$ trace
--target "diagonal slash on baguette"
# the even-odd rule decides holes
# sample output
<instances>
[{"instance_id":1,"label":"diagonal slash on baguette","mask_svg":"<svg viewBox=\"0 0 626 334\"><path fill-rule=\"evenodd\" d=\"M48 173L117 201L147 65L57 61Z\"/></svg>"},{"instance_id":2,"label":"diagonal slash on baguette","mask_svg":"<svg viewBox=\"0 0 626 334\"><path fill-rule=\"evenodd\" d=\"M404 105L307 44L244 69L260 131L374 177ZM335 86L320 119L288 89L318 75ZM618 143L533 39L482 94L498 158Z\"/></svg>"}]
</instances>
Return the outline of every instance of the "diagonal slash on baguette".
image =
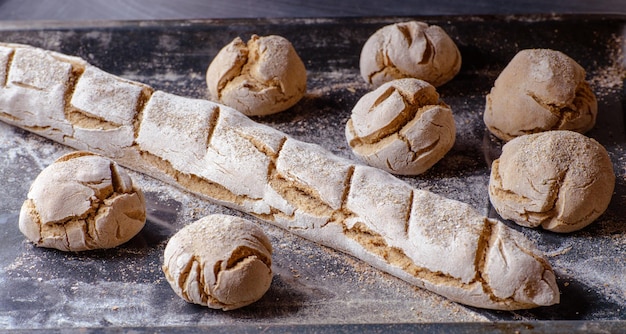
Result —
<instances>
[{"instance_id":1,"label":"diagonal slash on baguette","mask_svg":"<svg viewBox=\"0 0 626 334\"><path fill-rule=\"evenodd\" d=\"M248 213L300 236L354 256L379 269L459 303L482 308L510 310L552 305L559 302L559 292L552 267L525 236L501 223L483 216L467 204L415 188L386 172L338 157L317 145L299 141L275 129L255 122L231 108L205 100L187 98L155 90L144 84L127 80L105 72L79 58L25 45L0 43L0 120L80 150L87 150L112 158L122 165L187 190L213 202Z\"/></svg>"}]
</instances>

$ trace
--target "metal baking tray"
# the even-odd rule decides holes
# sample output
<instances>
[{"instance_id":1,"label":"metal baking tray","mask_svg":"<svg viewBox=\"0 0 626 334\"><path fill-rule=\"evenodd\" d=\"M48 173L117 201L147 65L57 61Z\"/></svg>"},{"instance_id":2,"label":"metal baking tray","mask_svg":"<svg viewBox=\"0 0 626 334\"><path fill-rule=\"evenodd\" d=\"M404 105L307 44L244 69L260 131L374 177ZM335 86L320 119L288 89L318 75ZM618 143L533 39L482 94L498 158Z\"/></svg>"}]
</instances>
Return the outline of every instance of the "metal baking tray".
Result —
<instances>
[{"instance_id":1,"label":"metal baking tray","mask_svg":"<svg viewBox=\"0 0 626 334\"><path fill-rule=\"evenodd\" d=\"M527 235L551 261L562 293L560 305L521 311L493 311L464 306L410 285L349 256L292 235L283 230L259 221L274 245L273 268L275 275L270 289L260 301L239 310L224 312L186 303L172 292L161 271L162 253L168 238L183 226L209 213L224 213L254 218L203 200L180 189L130 170L130 174L146 194L149 215L145 228L129 243L111 250L69 253L35 247L20 234L17 225L19 211L30 184L42 169L71 149L0 122L0 328L18 330L102 332L112 329L131 329L141 332L159 332L174 328L197 332L208 329L220 332L294 331L431 332L534 332L615 331L626 330L626 134L625 125L626 103L625 80L626 16L535 15L531 16L477 16L165 21L83 22L0 22L0 41L24 43L82 57L105 71L183 96L206 99L205 71L216 52L238 35L246 40L252 35L281 35L291 41L308 69L308 92L290 111L254 120L273 126L300 140L317 143L338 155L356 160L344 139L344 126L356 101L371 89L359 75L358 60L362 45L373 32L384 25L409 20L420 20L443 27L458 44L464 61L460 72L452 81L437 89L443 100L452 107L457 126L457 141L447 156L424 175L401 178L416 187L469 203L485 215L497 217L486 196L491 161L499 156L502 142L489 134L482 120L485 97L501 70L521 48L552 48L566 53L584 67L600 105L597 124L588 134L606 147L613 162L617 178L614 197L606 213L587 228L567 235L523 228L504 222Z\"/></svg>"}]
</instances>

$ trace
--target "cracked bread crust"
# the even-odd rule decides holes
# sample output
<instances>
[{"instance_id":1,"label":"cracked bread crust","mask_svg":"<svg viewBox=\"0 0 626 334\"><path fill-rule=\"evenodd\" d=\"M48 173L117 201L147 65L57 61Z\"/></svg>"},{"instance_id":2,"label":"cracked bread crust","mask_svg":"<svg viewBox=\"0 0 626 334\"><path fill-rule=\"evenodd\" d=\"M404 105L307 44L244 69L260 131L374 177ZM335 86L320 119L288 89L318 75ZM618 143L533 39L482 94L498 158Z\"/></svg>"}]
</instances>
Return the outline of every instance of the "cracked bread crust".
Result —
<instances>
[{"instance_id":1,"label":"cracked bread crust","mask_svg":"<svg viewBox=\"0 0 626 334\"><path fill-rule=\"evenodd\" d=\"M467 204L414 188L387 172L338 157L318 145L301 142L273 128L255 122L234 109L208 101L188 98L144 88L137 98L131 143L100 146L88 142L90 136L79 139L72 136L82 124L73 124L71 119L61 119L67 128L61 137L43 127L31 127L23 115L37 113L41 124L47 123L47 113L33 100L33 110L13 109L13 101L30 97L27 87L17 86L10 80L0 90L0 119L73 147L88 145L116 158L120 164L180 187L212 202L245 212L300 236L351 255L419 287L423 287L457 302L483 308L508 310L551 305L559 302L559 293L551 266L525 237L500 223L486 218ZM83 111L111 124L103 132L116 128L108 109L94 108ZM37 50L30 53L34 61L44 64L61 60L49 58L45 50L19 46ZM78 78L61 84L69 86L63 93L71 95L82 79ZM13 52L17 47L0 43L0 55ZM13 64L0 57L0 65L12 71ZM109 80L125 81L109 74ZM110 98L115 99L122 95L111 94ZM12 103L5 99L12 93Z\"/></svg>"},{"instance_id":2,"label":"cracked bread crust","mask_svg":"<svg viewBox=\"0 0 626 334\"><path fill-rule=\"evenodd\" d=\"M271 261L272 248L271 243L261 228L248 220L228 215L216 214L204 217L184 227L169 240L164 251L163 271L168 282L176 294L188 302L226 311L243 307L260 299L269 289L272 279Z\"/></svg>"},{"instance_id":3,"label":"cracked bread crust","mask_svg":"<svg viewBox=\"0 0 626 334\"><path fill-rule=\"evenodd\" d=\"M283 37L275 35L263 36L252 35L249 41L245 44L239 36L219 51L207 69L206 76L207 86L211 97L216 101L240 111L249 116L263 116L281 112L295 105L304 95L306 91L307 77L305 66L290 42Z\"/></svg>"},{"instance_id":4,"label":"cracked bread crust","mask_svg":"<svg viewBox=\"0 0 626 334\"><path fill-rule=\"evenodd\" d=\"M548 49L528 49L518 52L499 75L486 99L484 122L491 133L502 140L508 141L518 136L552 130L568 130L585 133L595 125L597 113L597 100L585 78L585 70L575 61L562 52Z\"/></svg>"},{"instance_id":5,"label":"cracked bread crust","mask_svg":"<svg viewBox=\"0 0 626 334\"><path fill-rule=\"evenodd\" d=\"M141 190L133 186L131 178L114 162L107 158L90 153L79 151L62 156L41 172L31 185L29 192L20 212L19 227L22 233L31 241L40 247L54 248L65 251L80 251L111 248L121 245L131 239L143 228L146 218L145 202Z\"/></svg>"},{"instance_id":6,"label":"cracked bread crust","mask_svg":"<svg viewBox=\"0 0 626 334\"><path fill-rule=\"evenodd\" d=\"M346 125L345 134L349 145L357 156L370 165L398 175L417 175L425 172L441 159L454 145L456 133L455 121L451 109L447 105L439 100L439 95L433 86L422 80L409 78L390 81L364 95L356 104Z\"/></svg>"},{"instance_id":7,"label":"cracked bread crust","mask_svg":"<svg viewBox=\"0 0 626 334\"><path fill-rule=\"evenodd\" d=\"M441 27L417 21L409 21L389 25L381 28L371 35L363 46L360 56L360 73L364 80L376 87L395 79L408 78L417 78L428 82L437 88L452 79L459 72L461 65L461 55L455 43Z\"/></svg>"},{"instance_id":8,"label":"cracked bread crust","mask_svg":"<svg viewBox=\"0 0 626 334\"><path fill-rule=\"evenodd\" d=\"M491 202L496 210L503 218L512 220L522 226L535 228L540 226L554 232L571 232L581 229L590 224L606 210L611 200L615 184L615 175L610 157L604 147L596 141L576 132L561 130L517 137L504 145L502 155L493 162L489 185L489 194Z\"/></svg>"}]
</instances>

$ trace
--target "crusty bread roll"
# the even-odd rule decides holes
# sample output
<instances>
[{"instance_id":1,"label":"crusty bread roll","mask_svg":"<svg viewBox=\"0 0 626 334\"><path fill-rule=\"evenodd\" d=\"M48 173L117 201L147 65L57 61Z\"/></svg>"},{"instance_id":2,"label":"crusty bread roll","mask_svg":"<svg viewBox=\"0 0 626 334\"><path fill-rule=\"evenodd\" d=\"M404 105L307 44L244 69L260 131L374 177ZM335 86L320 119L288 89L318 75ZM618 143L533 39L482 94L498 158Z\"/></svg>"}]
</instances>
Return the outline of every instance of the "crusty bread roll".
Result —
<instances>
[{"instance_id":1,"label":"crusty bread roll","mask_svg":"<svg viewBox=\"0 0 626 334\"><path fill-rule=\"evenodd\" d=\"M305 66L290 42L282 36L273 35L265 36L252 35L247 43L243 42L241 38L237 37L230 43L222 48L210 64L206 73L206 81L211 98L218 102L238 110L249 116L262 116L281 112L295 105L305 95L307 83L307 75Z\"/></svg>"},{"instance_id":2,"label":"crusty bread roll","mask_svg":"<svg viewBox=\"0 0 626 334\"><path fill-rule=\"evenodd\" d=\"M615 176L612 163L606 150L601 144L591 138L573 131L560 130L545 132L517 137L505 144L501 156L493 161L489 185L489 194L490 200L496 210L503 218L512 220L520 225L528 227L540 227L556 232L570 232L578 230L590 224L606 210L611 200L615 184Z\"/></svg>"},{"instance_id":3,"label":"crusty bread roll","mask_svg":"<svg viewBox=\"0 0 626 334\"><path fill-rule=\"evenodd\" d=\"M142 191L134 185L128 174L110 159L88 152L74 152L62 156L42 171L33 182L21 210L19 220L19 228L26 237L38 246L68 251L80 251L111 248L118 246L128 241L142 230L146 220L146 208Z\"/></svg>"},{"instance_id":4,"label":"crusty bread roll","mask_svg":"<svg viewBox=\"0 0 626 334\"><path fill-rule=\"evenodd\" d=\"M406 175L416 175L424 173L442 158L454 145L456 133L455 121L449 106L439 100L439 95L434 86L422 80L411 78L405 78L388 82L361 97L354 107L345 129L346 139L355 154L369 165L385 170L393 174Z\"/></svg>"},{"instance_id":5,"label":"crusty bread roll","mask_svg":"<svg viewBox=\"0 0 626 334\"><path fill-rule=\"evenodd\" d=\"M484 121L490 132L500 139L507 141L517 136L551 130L568 130L584 133L595 125L597 112L597 100L589 85L585 80L585 71L576 61L559 51L547 49L529 49L518 52L499 75L486 99Z\"/></svg>"},{"instance_id":6,"label":"crusty bread roll","mask_svg":"<svg viewBox=\"0 0 626 334\"><path fill-rule=\"evenodd\" d=\"M428 82L437 87L442 85L451 80L459 71L461 67L461 54L455 43L441 27L417 21L407 21L388 25L381 28L372 34L365 43L360 53L360 72L364 80L376 87L394 79L409 78L417 78Z\"/></svg>"},{"instance_id":7,"label":"crusty bread roll","mask_svg":"<svg viewBox=\"0 0 626 334\"><path fill-rule=\"evenodd\" d=\"M271 259L272 251L271 243L261 228L252 222L242 218L227 215L213 214L202 218L184 227L171 237L165 248L163 269L166 279L176 294L188 302L226 311L243 307L260 299L269 289L272 279Z\"/></svg>"},{"instance_id":8,"label":"crusty bread roll","mask_svg":"<svg viewBox=\"0 0 626 334\"><path fill-rule=\"evenodd\" d=\"M209 101L186 98L159 91L98 71L84 61L29 46L0 44L0 68L9 67L8 79L0 88L0 119L76 148L88 148L113 157L123 165L183 188L211 201L248 213L308 239L347 253L417 286L431 290L459 303L490 309L521 309L558 303L559 292L551 266L524 235L485 217L467 204L414 188L384 171L335 156L318 145L301 142L275 129L255 122L236 110ZM107 92L103 87L95 86L90 91L102 90L98 100L79 109L70 102L77 93L88 97L88 92L77 90L84 73L96 73L103 82L115 81L118 89L138 93L131 123L127 117L112 122L112 116L125 115L125 103L112 103L128 94ZM47 101L61 99L60 110L50 108ZM39 70L37 76L16 67L29 63L29 70ZM69 117L67 110L74 110L82 117L76 120ZM113 109L102 109L94 104L108 103ZM34 78L47 78L43 83L34 82Z\"/></svg>"}]
</instances>

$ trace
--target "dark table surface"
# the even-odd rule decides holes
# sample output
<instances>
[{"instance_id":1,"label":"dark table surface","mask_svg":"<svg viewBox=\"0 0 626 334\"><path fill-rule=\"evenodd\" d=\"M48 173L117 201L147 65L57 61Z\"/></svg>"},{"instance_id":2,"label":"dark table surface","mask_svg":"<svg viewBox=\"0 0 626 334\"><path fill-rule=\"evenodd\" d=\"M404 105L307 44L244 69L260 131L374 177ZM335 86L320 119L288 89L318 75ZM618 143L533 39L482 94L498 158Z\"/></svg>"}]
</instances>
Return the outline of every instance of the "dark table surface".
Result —
<instances>
[{"instance_id":1,"label":"dark table surface","mask_svg":"<svg viewBox=\"0 0 626 334\"><path fill-rule=\"evenodd\" d=\"M341 133L323 126L345 120L352 104L368 89L358 77L356 51L374 28L394 21L393 16L431 16L431 21L445 26L463 48L465 66L459 77L440 91L457 112L461 126L459 143L445 164L423 178L409 179L413 184L471 204L492 216L486 196L474 196L485 190L489 162L498 152L500 143L489 139L479 121L485 94L503 66L518 48L535 46L560 48L580 61L587 70L605 113L592 135L609 148L619 174L617 196L605 217L585 231L563 237L528 229L523 231L550 257L558 273L564 301L555 307L519 312L497 312L460 306L358 263L351 258L300 239L271 226L265 226L276 247L275 281L271 291L252 308L232 313L216 312L184 303L173 295L160 274L160 255L165 241L176 229L208 212L230 212L139 174L131 173L148 194L150 215L147 230L134 241L113 251L84 254L64 254L31 246L13 225L31 180L56 157L70 149L0 123L0 240L6 249L0 252L0 332L5 328L62 332L66 331L98 333L131 330L140 333L212 330L216 332L387 332L478 333L533 332L548 333L620 331L626 326L625 235L626 163L623 152L626 141L624 118L626 97L623 60L626 0L576 1L461 1L298 1L294 0L154 1L0 0L0 40L28 43L80 56L109 72L184 96L204 97L203 72L208 61L236 33L279 31L291 39L311 70L309 96L294 113L267 119L268 123L303 140L317 142L336 153L347 154ZM513 14L556 14L553 21L550 16L503 18ZM291 20L308 17L337 18L326 21ZM176 37L183 33L193 39L181 44ZM194 23L159 21L200 19ZM449 172L452 165L463 170L457 175ZM580 14L584 16L559 18L559 14ZM215 22L202 19L240 19ZM140 20L131 24L118 20ZM284 18L266 21L257 18ZM475 17L494 14L495 18ZM180 52L170 52L176 46Z\"/></svg>"},{"instance_id":2,"label":"dark table surface","mask_svg":"<svg viewBox=\"0 0 626 334\"><path fill-rule=\"evenodd\" d=\"M517 14L555 13L560 14L583 13L626 14L626 0L559 0L555 1L537 0L407 0L364 1L354 0L343 1L331 0L317 0L313 1L297 0L236 0L222 1L178 0L129 1L119 0L93 0L89 1L75 0L0 0L0 20L141 20L164 19L194 19L280 17L316 17L441 15Z\"/></svg>"}]
</instances>

